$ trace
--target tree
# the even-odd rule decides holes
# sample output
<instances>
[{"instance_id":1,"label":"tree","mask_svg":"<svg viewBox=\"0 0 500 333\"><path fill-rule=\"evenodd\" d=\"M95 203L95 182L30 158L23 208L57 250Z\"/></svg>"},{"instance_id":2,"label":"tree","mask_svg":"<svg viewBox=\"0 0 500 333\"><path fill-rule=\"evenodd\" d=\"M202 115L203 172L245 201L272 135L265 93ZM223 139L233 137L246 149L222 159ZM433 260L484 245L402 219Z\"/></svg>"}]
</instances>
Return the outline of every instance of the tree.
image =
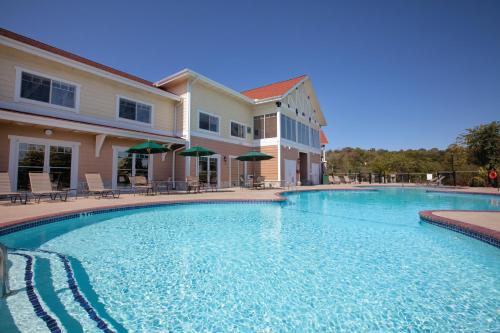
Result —
<instances>
[{"instance_id":1,"label":"tree","mask_svg":"<svg viewBox=\"0 0 500 333\"><path fill-rule=\"evenodd\" d=\"M466 132L459 137L459 141L467 147L469 154L470 161L475 164L488 168L493 167L498 167L500 164L500 121L494 121L488 124L479 126L466 130Z\"/></svg>"}]
</instances>

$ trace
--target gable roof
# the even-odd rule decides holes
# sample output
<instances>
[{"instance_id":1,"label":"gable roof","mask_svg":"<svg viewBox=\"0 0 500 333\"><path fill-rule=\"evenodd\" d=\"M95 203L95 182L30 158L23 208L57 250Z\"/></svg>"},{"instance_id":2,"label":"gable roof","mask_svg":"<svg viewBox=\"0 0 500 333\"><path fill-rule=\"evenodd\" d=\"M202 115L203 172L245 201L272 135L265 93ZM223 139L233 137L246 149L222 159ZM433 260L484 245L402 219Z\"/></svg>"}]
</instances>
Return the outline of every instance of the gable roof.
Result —
<instances>
[{"instance_id":1,"label":"gable roof","mask_svg":"<svg viewBox=\"0 0 500 333\"><path fill-rule=\"evenodd\" d=\"M329 142L323 130L321 130L320 133L320 143L321 145L325 145L329 143Z\"/></svg>"},{"instance_id":2,"label":"gable roof","mask_svg":"<svg viewBox=\"0 0 500 333\"><path fill-rule=\"evenodd\" d=\"M151 92L163 95L172 99L179 100L178 96L169 92L154 86L153 82L143 79L139 77L116 69L99 63L72 53L19 34L13 32L6 29L0 28L0 37L4 37L32 48L44 51L59 57L81 64L82 68L89 68L84 66L89 66L98 70L108 73L110 78L115 78L118 76L122 82L127 82L134 81L134 85L141 88L146 89ZM10 44L5 44L9 46L14 46Z\"/></svg>"},{"instance_id":3,"label":"gable roof","mask_svg":"<svg viewBox=\"0 0 500 333\"><path fill-rule=\"evenodd\" d=\"M241 94L253 99L266 99L274 97L280 97L287 93L291 89L296 85L307 77L306 75L301 75L301 76L286 80L270 84L241 92Z\"/></svg>"}]
</instances>

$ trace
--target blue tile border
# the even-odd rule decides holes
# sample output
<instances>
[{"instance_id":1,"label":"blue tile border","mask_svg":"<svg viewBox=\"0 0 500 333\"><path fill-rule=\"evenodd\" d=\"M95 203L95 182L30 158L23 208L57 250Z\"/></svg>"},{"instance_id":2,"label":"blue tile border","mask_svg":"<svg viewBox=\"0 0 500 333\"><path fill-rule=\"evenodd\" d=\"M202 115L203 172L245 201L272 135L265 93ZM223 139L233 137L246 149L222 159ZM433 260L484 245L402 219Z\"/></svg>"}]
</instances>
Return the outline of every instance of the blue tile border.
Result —
<instances>
[{"instance_id":1,"label":"blue tile border","mask_svg":"<svg viewBox=\"0 0 500 333\"><path fill-rule=\"evenodd\" d=\"M58 324L56 320L45 311L42 307L37 295L36 295L34 286L33 285L33 273L32 269L33 265L33 257L25 254L17 253L12 253L10 254L21 256L25 258L26 260L25 277L26 291L28 298L32 305L34 310L35 314L45 322L50 332L55 333L62 333L61 329Z\"/></svg>"},{"instance_id":2,"label":"blue tile border","mask_svg":"<svg viewBox=\"0 0 500 333\"><path fill-rule=\"evenodd\" d=\"M122 211L134 210L146 208L156 208L168 206L187 205L219 204L245 203L254 204L260 204L281 203L287 200L283 199L270 199L268 200L221 200L199 201L173 202L154 203L150 204L104 208L100 209L98 208L94 210L90 209L88 211L72 212L58 216L42 218L37 218L11 226L7 226L0 228L0 236L1 236L32 228L39 226L76 218L102 214L113 212Z\"/></svg>"},{"instance_id":3,"label":"blue tile border","mask_svg":"<svg viewBox=\"0 0 500 333\"><path fill-rule=\"evenodd\" d=\"M441 221L441 218L434 217L426 212L421 212L420 215L421 221L453 231L481 241L500 249L500 239L481 233L475 231L458 225ZM444 220L449 220L451 219L444 218Z\"/></svg>"}]
</instances>

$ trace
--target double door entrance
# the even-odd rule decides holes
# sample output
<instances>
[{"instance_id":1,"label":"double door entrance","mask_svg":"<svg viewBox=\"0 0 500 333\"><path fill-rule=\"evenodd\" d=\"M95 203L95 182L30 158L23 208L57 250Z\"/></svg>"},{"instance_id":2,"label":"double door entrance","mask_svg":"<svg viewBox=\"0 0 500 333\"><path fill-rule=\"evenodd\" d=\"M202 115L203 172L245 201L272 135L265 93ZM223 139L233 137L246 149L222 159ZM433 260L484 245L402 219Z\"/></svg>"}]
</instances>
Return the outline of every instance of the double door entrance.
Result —
<instances>
[{"instance_id":1,"label":"double door entrance","mask_svg":"<svg viewBox=\"0 0 500 333\"><path fill-rule=\"evenodd\" d=\"M76 188L77 184L77 164L79 143L58 141L45 139L18 137L11 137L11 143L9 173L14 186L18 190L29 190L29 172L44 172L49 173L52 184L59 189L70 188Z\"/></svg>"},{"instance_id":2,"label":"double door entrance","mask_svg":"<svg viewBox=\"0 0 500 333\"><path fill-rule=\"evenodd\" d=\"M219 173L220 168L219 161L219 156L210 156L208 157L199 157L198 162L198 172L199 182L209 184L219 185Z\"/></svg>"}]
</instances>

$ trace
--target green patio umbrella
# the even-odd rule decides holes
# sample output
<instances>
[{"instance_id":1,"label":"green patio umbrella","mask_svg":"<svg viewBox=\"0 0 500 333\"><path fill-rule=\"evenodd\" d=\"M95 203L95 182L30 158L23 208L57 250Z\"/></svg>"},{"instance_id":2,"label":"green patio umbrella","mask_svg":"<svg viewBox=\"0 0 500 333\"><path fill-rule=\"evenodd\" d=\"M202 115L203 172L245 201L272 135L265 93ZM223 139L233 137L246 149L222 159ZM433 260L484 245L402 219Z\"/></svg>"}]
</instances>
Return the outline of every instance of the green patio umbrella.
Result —
<instances>
[{"instance_id":1,"label":"green patio umbrella","mask_svg":"<svg viewBox=\"0 0 500 333\"><path fill-rule=\"evenodd\" d=\"M194 157L207 156L211 155L216 154L216 153L206 148L199 146L194 146L181 152L179 154L183 156L189 156Z\"/></svg>"},{"instance_id":2,"label":"green patio umbrella","mask_svg":"<svg viewBox=\"0 0 500 333\"><path fill-rule=\"evenodd\" d=\"M134 146L128 149L126 153L148 154L152 154L163 153L170 151L171 150L163 145L148 140L148 141L142 143Z\"/></svg>"},{"instance_id":3,"label":"green patio umbrella","mask_svg":"<svg viewBox=\"0 0 500 333\"><path fill-rule=\"evenodd\" d=\"M197 159L197 167L198 169L199 161L199 157L206 156L208 156L216 154L216 153L206 148L199 146L194 146L190 148L183 151L178 154L180 155L190 157L196 157Z\"/></svg>"},{"instance_id":4,"label":"green patio umbrella","mask_svg":"<svg viewBox=\"0 0 500 333\"><path fill-rule=\"evenodd\" d=\"M251 161L253 162L267 160L274 158L273 156L263 153L256 151L250 151L245 154L237 157L236 159L240 161ZM255 167L254 165L253 172L253 178L255 182Z\"/></svg>"}]
</instances>

